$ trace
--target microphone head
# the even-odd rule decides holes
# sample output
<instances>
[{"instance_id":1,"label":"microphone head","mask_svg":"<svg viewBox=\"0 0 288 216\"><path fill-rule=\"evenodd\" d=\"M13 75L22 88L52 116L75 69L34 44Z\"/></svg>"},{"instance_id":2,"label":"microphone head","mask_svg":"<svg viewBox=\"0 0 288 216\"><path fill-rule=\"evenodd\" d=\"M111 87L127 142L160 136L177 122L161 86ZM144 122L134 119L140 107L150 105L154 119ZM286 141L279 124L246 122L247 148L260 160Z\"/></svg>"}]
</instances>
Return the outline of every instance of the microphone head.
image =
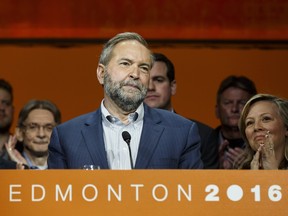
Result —
<instances>
[{"instance_id":1,"label":"microphone head","mask_svg":"<svg viewBox=\"0 0 288 216\"><path fill-rule=\"evenodd\" d=\"M130 144L131 136L129 132L127 131L123 131L122 133L122 137L125 142L129 145Z\"/></svg>"}]
</instances>

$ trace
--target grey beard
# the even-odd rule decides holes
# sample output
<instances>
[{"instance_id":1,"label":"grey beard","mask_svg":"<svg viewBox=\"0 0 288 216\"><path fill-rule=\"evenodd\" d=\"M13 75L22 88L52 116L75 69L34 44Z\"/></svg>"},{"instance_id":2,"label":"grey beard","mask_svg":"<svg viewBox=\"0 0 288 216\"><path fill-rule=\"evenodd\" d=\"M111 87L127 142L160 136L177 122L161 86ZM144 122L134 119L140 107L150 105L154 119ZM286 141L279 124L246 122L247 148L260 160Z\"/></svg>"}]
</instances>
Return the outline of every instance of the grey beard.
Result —
<instances>
[{"instance_id":1,"label":"grey beard","mask_svg":"<svg viewBox=\"0 0 288 216\"><path fill-rule=\"evenodd\" d=\"M145 87L140 83L134 80L133 80L126 82L114 83L108 73L106 72L104 76L104 89L107 95L114 101L116 105L124 111L127 112L135 111L140 105L144 100L147 93L147 88ZM131 97L127 96L128 95L124 92L122 87L128 83L132 83L137 85L139 87L140 91Z\"/></svg>"}]
</instances>

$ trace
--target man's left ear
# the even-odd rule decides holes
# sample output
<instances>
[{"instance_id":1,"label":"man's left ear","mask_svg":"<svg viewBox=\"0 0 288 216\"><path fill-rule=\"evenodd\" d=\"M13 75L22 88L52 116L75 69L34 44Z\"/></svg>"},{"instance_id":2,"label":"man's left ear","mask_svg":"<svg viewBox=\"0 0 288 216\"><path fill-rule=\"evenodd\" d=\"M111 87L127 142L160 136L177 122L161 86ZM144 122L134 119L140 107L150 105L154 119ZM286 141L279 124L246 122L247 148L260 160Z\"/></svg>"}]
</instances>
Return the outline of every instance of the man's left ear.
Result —
<instances>
[{"instance_id":1,"label":"man's left ear","mask_svg":"<svg viewBox=\"0 0 288 216\"><path fill-rule=\"evenodd\" d=\"M175 95L176 93L177 85L176 80L173 80L171 83L171 95Z\"/></svg>"},{"instance_id":2,"label":"man's left ear","mask_svg":"<svg viewBox=\"0 0 288 216\"><path fill-rule=\"evenodd\" d=\"M103 85L104 81L105 67L103 64L99 64L97 68L97 72L96 70L98 80L101 85Z\"/></svg>"}]
</instances>

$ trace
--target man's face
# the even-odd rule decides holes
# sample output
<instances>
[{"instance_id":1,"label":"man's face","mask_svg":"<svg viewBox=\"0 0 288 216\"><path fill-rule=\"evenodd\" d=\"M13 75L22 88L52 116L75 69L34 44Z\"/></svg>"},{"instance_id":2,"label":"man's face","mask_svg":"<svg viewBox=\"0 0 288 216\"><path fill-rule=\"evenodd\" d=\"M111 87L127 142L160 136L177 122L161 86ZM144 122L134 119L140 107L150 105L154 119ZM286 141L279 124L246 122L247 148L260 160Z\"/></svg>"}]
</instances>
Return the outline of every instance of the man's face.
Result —
<instances>
[{"instance_id":1,"label":"man's face","mask_svg":"<svg viewBox=\"0 0 288 216\"><path fill-rule=\"evenodd\" d=\"M216 115L219 119L221 123L221 125L228 127L234 127L238 128L238 123L240 116L242 110L246 102L250 99L251 95L248 92L238 88L232 87L230 87L223 92L220 98L220 102L216 106Z\"/></svg>"},{"instance_id":2,"label":"man's face","mask_svg":"<svg viewBox=\"0 0 288 216\"><path fill-rule=\"evenodd\" d=\"M138 42L133 40L134 41L127 41L121 42L115 46L113 52L112 57L110 61L107 66L101 65L98 66L97 73L99 82L104 85L105 95L105 99L110 100L123 110L129 112L135 110L143 101L146 95L148 86L149 79L149 75L151 64L150 52L148 49Z\"/></svg>"},{"instance_id":3,"label":"man's face","mask_svg":"<svg viewBox=\"0 0 288 216\"><path fill-rule=\"evenodd\" d=\"M10 127L12 123L13 119L14 108L12 104L12 100L11 96L6 90L2 89L0 89L0 133L4 133L9 132Z\"/></svg>"},{"instance_id":4,"label":"man's face","mask_svg":"<svg viewBox=\"0 0 288 216\"><path fill-rule=\"evenodd\" d=\"M156 61L153 66L150 72L150 79L149 83L148 92L147 94L144 102L149 106L154 108L158 108L170 110L172 109L171 98L171 96L175 94L176 92L176 82L175 80L170 83L170 82L167 76L167 67L165 63L160 61Z\"/></svg>"},{"instance_id":5,"label":"man's face","mask_svg":"<svg viewBox=\"0 0 288 216\"><path fill-rule=\"evenodd\" d=\"M48 144L50 143L50 139L52 132L54 126L56 125L53 114L49 111L44 109L35 109L30 112L27 118L24 123L24 128L21 128L18 132L18 140L22 141L24 145L24 149L28 150L29 152L37 157L40 157L48 155Z\"/></svg>"}]
</instances>

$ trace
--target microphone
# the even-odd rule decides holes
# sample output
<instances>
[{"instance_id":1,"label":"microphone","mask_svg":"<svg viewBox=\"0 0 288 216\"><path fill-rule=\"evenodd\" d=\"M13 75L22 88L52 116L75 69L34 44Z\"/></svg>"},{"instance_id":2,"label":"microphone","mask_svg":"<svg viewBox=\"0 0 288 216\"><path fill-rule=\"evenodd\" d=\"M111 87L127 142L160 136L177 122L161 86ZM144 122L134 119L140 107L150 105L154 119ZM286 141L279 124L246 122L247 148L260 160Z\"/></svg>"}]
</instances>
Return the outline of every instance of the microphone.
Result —
<instances>
[{"instance_id":1,"label":"microphone","mask_svg":"<svg viewBox=\"0 0 288 216\"><path fill-rule=\"evenodd\" d=\"M131 169L133 169L133 161L132 156L131 149L130 145L131 137L130 133L126 131L123 131L122 133L122 137L123 139L127 144L129 152L130 160Z\"/></svg>"}]
</instances>

